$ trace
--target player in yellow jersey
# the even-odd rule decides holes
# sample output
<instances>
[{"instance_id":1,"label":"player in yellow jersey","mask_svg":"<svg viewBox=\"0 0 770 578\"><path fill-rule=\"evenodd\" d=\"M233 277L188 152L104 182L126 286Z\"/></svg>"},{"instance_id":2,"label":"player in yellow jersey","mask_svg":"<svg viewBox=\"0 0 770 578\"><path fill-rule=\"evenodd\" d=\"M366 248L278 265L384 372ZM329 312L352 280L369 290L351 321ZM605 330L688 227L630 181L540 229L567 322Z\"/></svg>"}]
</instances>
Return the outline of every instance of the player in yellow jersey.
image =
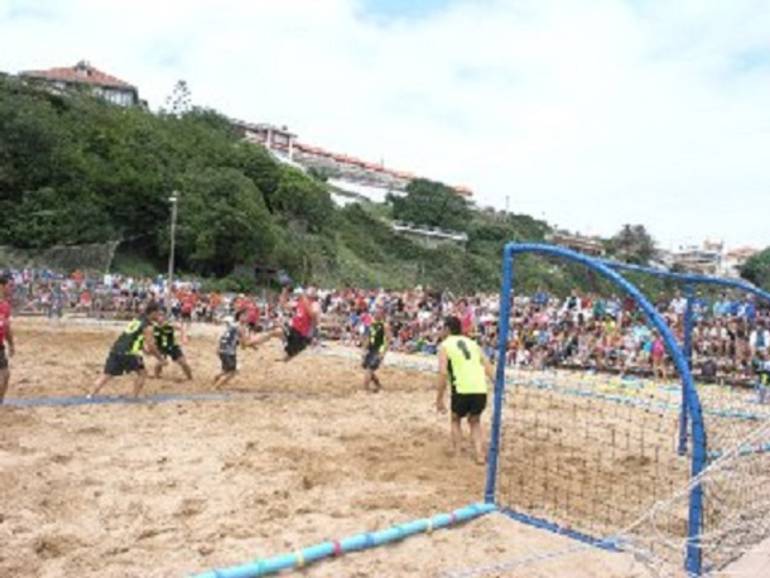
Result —
<instances>
[{"instance_id":1,"label":"player in yellow jersey","mask_svg":"<svg viewBox=\"0 0 770 578\"><path fill-rule=\"evenodd\" d=\"M477 342L470 338L462 335L462 323L457 317L448 317L445 321L443 340L438 349L439 365L436 406L440 413L446 413L445 396L447 383L451 383L451 435L453 452L457 453L462 439L461 420L467 417L473 445L475 463L483 464L485 460L483 445L483 438L480 418L486 406L488 390L493 374L492 366Z\"/></svg>"}]
</instances>

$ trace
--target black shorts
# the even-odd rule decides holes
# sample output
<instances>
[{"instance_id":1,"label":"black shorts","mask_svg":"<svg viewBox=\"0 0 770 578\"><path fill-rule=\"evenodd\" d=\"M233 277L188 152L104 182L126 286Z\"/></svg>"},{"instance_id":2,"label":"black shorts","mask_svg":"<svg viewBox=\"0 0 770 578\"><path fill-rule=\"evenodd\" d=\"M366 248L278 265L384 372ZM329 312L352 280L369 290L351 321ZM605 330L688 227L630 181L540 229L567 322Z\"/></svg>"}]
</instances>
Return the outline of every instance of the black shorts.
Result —
<instances>
[{"instance_id":1,"label":"black shorts","mask_svg":"<svg viewBox=\"0 0 770 578\"><path fill-rule=\"evenodd\" d=\"M453 391L451 398L451 412L461 418L468 416L478 417L485 410L487 399L487 394L459 394Z\"/></svg>"},{"instance_id":2,"label":"black shorts","mask_svg":"<svg viewBox=\"0 0 770 578\"><path fill-rule=\"evenodd\" d=\"M230 354L226 354L220 353L219 355L221 363L222 372L228 373L236 371L237 367L237 359L236 355Z\"/></svg>"},{"instance_id":3,"label":"black shorts","mask_svg":"<svg viewBox=\"0 0 770 578\"><path fill-rule=\"evenodd\" d=\"M0 345L0 370L4 370L8 368L8 361L5 350L5 346L4 345Z\"/></svg>"},{"instance_id":4,"label":"black shorts","mask_svg":"<svg viewBox=\"0 0 770 578\"><path fill-rule=\"evenodd\" d=\"M191 321L192 319L192 312L183 312L185 311L181 312L181 319L184 321Z\"/></svg>"},{"instance_id":5,"label":"black shorts","mask_svg":"<svg viewBox=\"0 0 770 578\"><path fill-rule=\"evenodd\" d=\"M142 371L144 370L144 363L141 355L136 355L115 353L111 352L106 361L104 369L104 373L111 376L119 376L128 373Z\"/></svg>"},{"instance_id":6,"label":"black shorts","mask_svg":"<svg viewBox=\"0 0 770 578\"><path fill-rule=\"evenodd\" d=\"M169 357L175 362L181 358L185 356L180 346L175 344L169 348L162 351L163 357Z\"/></svg>"},{"instance_id":7,"label":"black shorts","mask_svg":"<svg viewBox=\"0 0 770 578\"><path fill-rule=\"evenodd\" d=\"M311 338L303 336L293 328L290 328L286 334L285 351L286 355L291 358L297 355L309 346L311 342Z\"/></svg>"},{"instance_id":8,"label":"black shorts","mask_svg":"<svg viewBox=\"0 0 770 578\"><path fill-rule=\"evenodd\" d=\"M363 369L375 371L380 367L382 360L382 355L377 350L371 350L366 353L362 365Z\"/></svg>"}]
</instances>

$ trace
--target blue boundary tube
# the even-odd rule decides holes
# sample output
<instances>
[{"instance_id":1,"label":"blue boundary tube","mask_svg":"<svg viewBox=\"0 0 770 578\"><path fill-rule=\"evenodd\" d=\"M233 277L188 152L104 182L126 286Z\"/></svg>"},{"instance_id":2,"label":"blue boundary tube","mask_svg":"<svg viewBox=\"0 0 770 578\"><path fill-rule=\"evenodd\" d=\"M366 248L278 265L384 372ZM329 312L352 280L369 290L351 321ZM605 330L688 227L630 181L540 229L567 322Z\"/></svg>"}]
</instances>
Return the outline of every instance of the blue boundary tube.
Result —
<instances>
[{"instance_id":1,"label":"blue boundary tube","mask_svg":"<svg viewBox=\"0 0 770 578\"><path fill-rule=\"evenodd\" d=\"M4 405L16 407L62 407L92 405L133 404L142 404L187 401L225 401L233 399L233 395L226 393L206 393L192 394L169 393L143 396L137 398L126 396L97 396L91 399L84 396L61 396L5 399Z\"/></svg>"},{"instance_id":2,"label":"blue boundary tube","mask_svg":"<svg viewBox=\"0 0 770 578\"><path fill-rule=\"evenodd\" d=\"M527 243L508 243L505 247L503 257L503 274L499 324L498 362L495 389L495 399L490 446L490 458L485 499L495 495L496 478L504 382L505 355L509 323L512 280L512 259L515 254L534 253L552 256L579 263L602 275L632 297L650 322L659 332L682 380L685 407L691 421L693 450L692 454L691 477L696 478L706 466L706 439L701 406L688 364L677 341L661 315L636 287L611 267L625 268L620 264L602 261L565 248L545 244ZM703 490L701 484L696 484L691 491L689 499L688 526L688 539L686 551L685 568L691 575L700 575L702 567L702 554L700 541L703 513ZM631 270L645 270L632 267L625 267Z\"/></svg>"},{"instance_id":3,"label":"blue boundary tube","mask_svg":"<svg viewBox=\"0 0 770 578\"><path fill-rule=\"evenodd\" d=\"M594 547L614 552L621 552L617 540L597 538L588 534L563 527L547 520L515 511L509 508L500 509L501 513L521 523L562 535Z\"/></svg>"},{"instance_id":4,"label":"blue boundary tube","mask_svg":"<svg viewBox=\"0 0 770 578\"><path fill-rule=\"evenodd\" d=\"M336 541L328 541L292 553L288 553L229 568L211 570L200 574L192 575L192 578L255 578L294 568L301 568L309 564L323 559L363 550L402 540L410 536L421 533L429 533L434 530L450 527L458 523L471 520L497 510L493 504L476 503L454 511L449 514L443 514L398 525L376 532L359 534Z\"/></svg>"},{"instance_id":5,"label":"blue boundary tube","mask_svg":"<svg viewBox=\"0 0 770 578\"><path fill-rule=\"evenodd\" d=\"M503 274L499 310L497 360L494 393L494 402L488 456L487 476L485 491L485 503L495 503L497 473L498 463L503 401L506 381L505 374L509 328L509 322L512 296L513 270L513 259L510 243L504 248L503 265Z\"/></svg>"}]
</instances>

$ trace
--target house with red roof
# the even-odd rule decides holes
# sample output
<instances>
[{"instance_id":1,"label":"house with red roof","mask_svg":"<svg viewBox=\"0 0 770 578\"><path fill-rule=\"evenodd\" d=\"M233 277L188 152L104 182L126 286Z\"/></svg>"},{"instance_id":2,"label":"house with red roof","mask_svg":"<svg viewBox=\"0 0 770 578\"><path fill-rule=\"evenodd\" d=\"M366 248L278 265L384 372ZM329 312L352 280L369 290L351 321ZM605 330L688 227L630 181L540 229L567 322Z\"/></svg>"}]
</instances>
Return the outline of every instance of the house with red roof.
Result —
<instances>
[{"instance_id":1,"label":"house with red roof","mask_svg":"<svg viewBox=\"0 0 770 578\"><path fill-rule=\"evenodd\" d=\"M113 104L126 107L144 105L143 101L140 101L137 87L131 84L95 68L88 61L82 60L71 67L63 67L40 70L23 71L18 74L20 78L36 82L42 82L60 90L76 88L85 89Z\"/></svg>"}]
</instances>

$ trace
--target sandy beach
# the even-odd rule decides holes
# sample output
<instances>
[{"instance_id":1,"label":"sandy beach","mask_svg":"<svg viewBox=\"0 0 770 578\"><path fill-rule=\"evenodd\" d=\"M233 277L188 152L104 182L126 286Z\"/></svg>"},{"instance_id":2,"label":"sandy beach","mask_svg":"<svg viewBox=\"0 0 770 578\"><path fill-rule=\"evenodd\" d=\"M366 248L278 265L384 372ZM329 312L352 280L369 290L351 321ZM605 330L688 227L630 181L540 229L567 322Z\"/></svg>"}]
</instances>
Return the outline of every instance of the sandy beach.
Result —
<instances>
[{"instance_id":1,"label":"sandy beach","mask_svg":"<svg viewBox=\"0 0 770 578\"><path fill-rule=\"evenodd\" d=\"M241 373L232 384L230 399L60 407L4 407L0 416L0 576L53 578L61 576L106 577L172 577L228 566L458 508L481 499L486 469L473 464L468 446L460 456L448 456L448 417L435 413L432 375L387 367L382 372L384 391L375 395L360 391L361 373L355 360L307 352L287 365L281 362L278 342L239 355ZM338 559L302 570L302 576L452 576L454 572L509 562L505 571L472 574L485 576L604 577L647 576L651 574L628 555L575 547L576 542L524 526L496 513L458 528L411 539L399 544ZM50 325L40 320L17 321L18 354L12 361L13 377L9 400L84 394L97 374L120 327L109 325ZM219 368L216 353L216 329L200 328L185 349L194 370L195 380L185 383L178 367L169 366L161 380L147 380L146 394L211 392L210 383ZM122 378L106 386L105 395L128 395L132 378ZM547 562L524 564L521 560L548 552L561 552Z\"/></svg>"}]
</instances>

